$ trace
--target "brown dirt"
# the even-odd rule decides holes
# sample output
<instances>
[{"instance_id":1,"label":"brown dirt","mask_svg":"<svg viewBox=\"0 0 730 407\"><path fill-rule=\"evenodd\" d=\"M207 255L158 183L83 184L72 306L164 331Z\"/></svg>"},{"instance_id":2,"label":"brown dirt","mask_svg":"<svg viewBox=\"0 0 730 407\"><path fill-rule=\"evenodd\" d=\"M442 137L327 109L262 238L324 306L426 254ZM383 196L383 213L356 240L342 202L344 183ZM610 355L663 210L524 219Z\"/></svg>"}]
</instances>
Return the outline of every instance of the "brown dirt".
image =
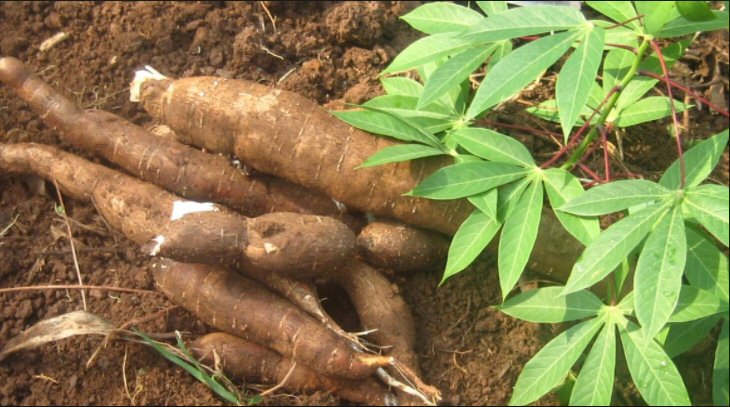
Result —
<instances>
[{"instance_id":1,"label":"brown dirt","mask_svg":"<svg viewBox=\"0 0 730 407\"><path fill-rule=\"evenodd\" d=\"M0 55L17 57L27 63L41 77L85 108L93 107L110 111L141 125L150 120L138 106L127 101L127 86L135 69L147 64L171 76L213 75L248 79L300 93L323 104L344 102L359 103L381 92L376 76L396 53L418 36L396 18L416 5L407 3L269 2L227 3L161 3L5 2L0 5ZM419 272L401 283L403 294L413 311L418 329L418 351L425 381L439 387L451 404L494 405L506 403L522 366L551 335L550 328L513 320L490 308L499 298L496 274L487 255L471 269L438 288L439 274L434 272ZM90 367L86 363L103 342L98 336L67 339L17 354L0 363L0 405L171 404L222 404L209 389L155 352L139 344L115 341L102 348ZM57 200L53 186L31 177L0 174L0 230L15 221L0 242L0 287L76 283L76 274L62 217L55 212ZM108 228L91 205L65 198L66 210L74 222L73 235L84 283L154 290L147 257L120 235ZM47 318L82 308L78 290L36 291L0 295L0 347L28 326ZM27 106L4 87L0 87L0 142L43 142L92 158L60 141ZM158 294L130 294L102 291L87 292L89 311L120 325L161 311L172 304ZM176 309L138 325L143 331L160 333L178 330L198 335L210 330L187 312ZM645 152L639 149L656 144L636 135L625 149L643 174L662 170L673 158L673 150ZM328 395L293 396L280 393L264 400L265 404L338 404L338 400ZM705 110L690 131L691 136L706 137L722 124ZM40 43L60 30L70 37L44 54L38 50ZM727 153L718 177L727 184ZM536 151L547 148L538 141L530 141ZM710 81L712 70L696 81ZM540 402L555 405L554 395ZM700 53L697 61L708 59Z\"/></svg>"}]
</instances>

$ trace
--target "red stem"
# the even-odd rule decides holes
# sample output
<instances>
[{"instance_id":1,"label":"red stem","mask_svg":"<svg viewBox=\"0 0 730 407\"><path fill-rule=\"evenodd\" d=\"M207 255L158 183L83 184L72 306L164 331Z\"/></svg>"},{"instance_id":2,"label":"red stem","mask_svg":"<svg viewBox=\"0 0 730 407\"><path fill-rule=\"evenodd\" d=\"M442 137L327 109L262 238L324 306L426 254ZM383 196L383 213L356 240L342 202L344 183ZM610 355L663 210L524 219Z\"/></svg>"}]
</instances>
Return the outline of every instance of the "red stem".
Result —
<instances>
[{"instance_id":1,"label":"red stem","mask_svg":"<svg viewBox=\"0 0 730 407\"><path fill-rule=\"evenodd\" d=\"M599 129L603 150L604 168L604 172L605 176L604 178L605 182L610 182L611 178L610 169L608 148L607 135L607 130L604 126L600 126Z\"/></svg>"},{"instance_id":2,"label":"red stem","mask_svg":"<svg viewBox=\"0 0 730 407\"><path fill-rule=\"evenodd\" d=\"M668 78L662 76L653 72L642 70L638 72L639 74L657 79L669 84L674 88L676 88L686 93L699 102L707 106L715 111L720 114L726 117L730 117L730 113L717 106L713 104L703 97L696 92L691 89L687 86Z\"/></svg>"},{"instance_id":3,"label":"red stem","mask_svg":"<svg viewBox=\"0 0 730 407\"><path fill-rule=\"evenodd\" d=\"M680 166L681 189L685 189L686 171L681 140L681 137L679 125L677 118L676 109L674 105L674 100L672 96L672 87L669 81L669 74L661 49L656 41L652 40L651 45L659 60L661 65L663 75L666 80L665 82L671 110L673 125L675 133L675 138Z\"/></svg>"},{"instance_id":4,"label":"red stem","mask_svg":"<svg viewBox=\"0 0 730 407\"><path fill-rule=\"evenodd\" d=\"M601 180L599 176L588 167L584 164L579 164L579 168L585 173L593 179L596 183L600 184Z\"/></svg>"}]
</instances>

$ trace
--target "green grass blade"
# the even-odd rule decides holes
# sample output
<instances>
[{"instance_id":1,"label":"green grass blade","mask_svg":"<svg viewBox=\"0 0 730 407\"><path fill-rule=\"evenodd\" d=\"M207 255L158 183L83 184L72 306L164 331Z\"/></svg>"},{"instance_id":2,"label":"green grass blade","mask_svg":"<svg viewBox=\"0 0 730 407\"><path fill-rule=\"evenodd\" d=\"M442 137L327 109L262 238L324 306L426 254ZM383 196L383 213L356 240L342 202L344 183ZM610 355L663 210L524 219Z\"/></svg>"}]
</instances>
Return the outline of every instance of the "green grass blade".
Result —
<instances>
[{"instance_id":1,"label":"green grass blade","mask_svg":"<svg viewBox=\"0 0 730 407\"><path fill-rule=\"evenodd\" d=\"M669 357L674 358L690 349L708 336L710 332L717 324L721 317L718 313L712 316L682 323L673 323L668 326L668 332L663 344L663 348Z\"/></svg>"},{"instance_id":2,"label":"green grass blade","mask_svg":"<svg viewBox=\"0 0 730 407\"><path fill-rule=\"evenodd\" d=\"M728 29L728 19L730 15L727 10L723 11L717 11L713 10L712 13L716 18L710 20L698 22L699 21L691 21L683 17L678 18L665 25L661 31L656 34L657 37L664 38L675 37L703 31L711 31L723 29Z\"/></svg>"},{"instance_id":3,"label":"green grass blade","mask_svg":"<svg viewBox=\"0 0 730 407\"><path fill-rule=\"evenodd\" d=\"M559 168L551 168L543 171L543 182L551 205L554 209L579 196L585 192L581 184L576 177L567 171ZM574 215L557 210L553 210L556 216L565 229L585 246L594 240L600 233L600 227L597 217L590 218Z\"/></svg>"},{"instance_id":4,"label":"green grass blade","mask_svg":"<svg viewBox=\"0 0 730 407\"><path fill-rule=\"evenodd\" d=\"M458 38L452 33L445 33L431 35L420 39L412 43L397 55L391 63L381 74L385 74L406 71L436 61L442 57L455 54L461 50L476 45L472 42L463 38Z\"/></svg>"},{"instance_id":5,"label":"green grass blade","mask_svg":"<svg viewBox=\"0 0 730 407\"><path fill-rule=\"evenodd\" d=\"M528 171L523 168L501 163L491 162L466 162L445 167L438 170L413 189L409 194L434 199L452 199L461 198L480 193L523 177Z\"/></svg>"},{"instance_id":6,"label":"green grass blade","mask_svg":"<svg viewBox=\"0 0 730 407\"><path fill-rule=\"evenodd\" d=\"M691 404L688 394L681 377L675 365L657 342L652 339L647 339L638 327L630 321L626 321L626 325L619 329L622 344L628 367L632 378L644 400L650 405L664 406L687 405Z\"/></svg>"},{"instance_id":7,"label":"green grass blade","mask_svg":"<svg viewBox=\"0 0 730 407\"><path fill-rule=\"evenodd\" d=\"M395 95L410 96L418 98L420 97L423 91L423 85L412 79L404 77L381 77L381 83L385 91L389 95Z\"/></svg>"},{"instance_id":8,"label":"green grass blade","mask_svg":"<svg viewBox=\"0 0 730 407\"><path fill-rule=\"evenodd\" d=\"M686 187L690 187L698 185L709 176L721 157L728 143L728 129L715 135L699 143L684 153L684 157L686 170ZM680 169L679 160L675 160L660 178L659 183L664 186L671 189L679 189L681 184L680 179Z\"/></svg>"},{"instance_id":9,"label":"green grass blade","mask_svg":"<svg viewBox=\"0 0 730 407\"><path fill-rule=\"evenodd\" d=\"M537 5L529 7L517 7L487 18L474 25L461 34L460 37L469 41L483 43L515 38L521 36L533 35L576 28L585 23L585 17L574 7Z\"/></svg>"},{"instance_id":10,"label":"green grass blade","mask_svg":"<svg viewBox=\"0 0 730 407\"><path fill-rule=\"evenodd\" d=\"M603 305L596 295L587 290L583 290L564 296L559 296L563 288L555 286L535 289L524 292L508 299L500 306L495 307L504 313L522 320L538 323L558 323L571 321L597 315Z\"/></svg>"},{"instance_id":11,"label":"green grass blade","mask_svg":"<svg viewBox=\"0 0 730 407\"><path fill-rule=\"evenodd\" d=\"M671 316L670 322L687 322L703 318L720 313L727 312L728 308L727 301L723 301L721 297L714 293L695 287L688 285L681 286L681 292L675 309Z\"/></svg>"},{"instance_id":12,"label":"green grass blade","mask_svg":"<svg viewBox=\"0 0 730 407\"><path fill-rule=\"evenodd\" d=\"M561 383L584 350L603 324L603 320L598 317L571 327L553 339L544 347L529 361L525 365L517 380L509 405L513 406L524 405L534 402Z\"/></svg>"},{"instance_id":13,"label":"green grass blade","mask_svg":"<svg viewBox=\"0 0 730 407\"><path fill-rule=\"evenodd\" d=\"M420 144L401 144L384 148L371 156L357 168L363 168L376 166L391 163L406 161L421 158L445 154L443 150Z\"/></svg>"},{"instance_id":14,"label":"green grass blade","mask_svg":"<svg viewBox=\"0 0 730 407\"><path fill-rule=\"evenodd\" d=\"M637 205L668 198L672 192L659 184L646 180L637 179L635 180L621 180L596 186L558 208L560 211L582 216L597 216L620 211Z\"/></svg>"},{"instance_id":15,"label":"green grass blade","mask_svg":"<svg viewBox=\"0 0 730 407\"><path fill-rule=\"evenodd\" d=\"M647 122L658 120L670 116L672 112L669 98L664 96L650 96L636 102L620 111L619 116L614 123L616 126L624 128ZM680 101L674 100L675 111L679 113L692 106L686 105Z\"/></svg>"},{"instance_id":16,"label":"green grass blade","mask_svg":"<svg viewBox=\"0 0 730 407\"><path fill-rule=\"evenodd\" d=\"M598 27L593 27L587 31L575 50L562 67L558 76L556 87L556 100L565 142L567 144L570 133L585 106L597 74L603 52L604 36L604 30Z\"/></svg>"},{"instance_id":17,"label":"green grass blade","mask_svg":"<svg viewBox=\"0 0 730 407\"><path fill-rule=\"evenodd\" d=\"M699 221L702 225L707 230L719 240L727 247L730 239L729 233L730 201L729 191L727 186L723 186L710 184L695 187L687 191L683 203L690 215Z\"/></svg>"},{"instance_id":18,"label":"green grass blade","mask_svg":"<svg viewBox=\"0 0 730 407\"><path fill-rule=\"evenodd\" d=\"M444 274L440 284L442 284L450 277L465 269L484 249L496 234L502 224L496 220L477 209L464 221L455 234L449 249L447 262Z\"/></svg>"},{"instance_id":19,"label":"green grass blade","mask_svg":"<svg viewBox=\"0 0 730 407\"><path fill-rule=\"evenodd\" d=\"M586 1L587 5L602 14L618 23L623 23L628 21L627 26L635 29L639 29L639 21L635 20L637 14L631 1Z\"/></svg>"},{"instance_id":20,"label":"green grass blade","mask_svg":"<svg viewBox=\"0 0 730 407\"><path fill-rule=\"evenodd\" d=\"M730 380L729 369L730 371L729 350L730 345L729 336L729 330L730 320L725 318L721 332L718 340L713 367L713 401L715 405L726 406L729 404Z\"/></svg>"},{"instance_id":21,"label":"green grass blade","mask_svg":"<svg viewBox=\"0 0 730 407\"><path fill-rule=\"evenodd\" d=\"M570 406L607 406L611 404L611 400L615 370L616 344L616 335L613 323L607 323L599 334L581 369L573 389L570 400Z\"/></svg>"},{"instance_id":22,"label":"green grass blade","mask_svg":"<svg viewBox=\"0 0 730 407\"><path fill-rule=\"evenodd\" d=\"M472 120L487 109L496 105L512 96L537 78L542 72L553 64L568 50L579 34L572 32L566 32L541 38L517 49L506 56L488 72L485 78L479 87L466 114L466 120ZM497 16L500 18L507 13Z\"/></svg>"},{"instance_id":23,"label":"green grass blade","mask_svg":"<svg viewBox=\"0 0 730 407\"><path fill-rule=\"evenodd\" d=\"M521 276L528 261L536 239L539 226L543 201L543 187L541 182L533 181L526 191L522 194L511 215L505 220L505 226L502 231L498 251L498 268L503 301L506 298Z\"/></svg>"},{"instance_id":24,"label":"green grass blade","mask_svg":"<svg viewBox=\"0 0 730 407\"><path fill-rule=\"evenodd\" d=\"M684 221L679 207L675 207L655 228L649 235L639 256L634 277L635 301L635 310L637 318L648 338L654 337L664 326L669 319L679 299L682 286L682 276L686 259L686 242Z\"/></svg>"},{"instance_id":25,"label":"green grass blade","mask_svg":"<svg viewBox=\"0 0 730 407\"><path fill-rule=\"evenodd\" d=\"M685 270L685 276L691 285L709 291L718 295L727 302L730 297L730 276L728 259L708 237L704 233L688 227L686 231L688 251L687 252L687 260Z\"/></svg>"},{"instance_id":26,"label":"green grass blade","mask_svg":"<svg viewBox=\"0 0 730 407\"><path fill-rule=\"evenodd\" d=\"M435 70L431 75L425 84L423 94L421 98L418 102L418 108L429 105L440 98L467 78L474 71L496 50L496 45L484 46L465 50L455 55Z\"/></svg>"},{"instance_id":27,"label":"green grass blade","mask_svg":"<svg viewBox=\"0 0 730 407\"><path fill-rule=\"evenodd\" d=\"M452 134L457 143L471 153L487 160L520 166L528 168L532 168L536 167L535 161L526 147L521 143L515 139L485 128L462 128Z\"/></svg>"},{"instance_id":28,"label":"green grass blade","mask_svg":"<svg viewBox=\"0 0 730 407\"><path fill-rule=\"evenodd\" d=\"M415 29L428 34L433 34L457 31L461 31L476 23L480 22L484 17L477 12L468 8L449 2L434 2L423 4L400 18L406 22Z\"/></svg>"},{"instance_id":29,"label":"green grass blade","mask_svg":"<svg viewBox=\"0 0 730 407\"><path fill-rule=\"evenodd\" d=\"M574 266L565 287L564 294L574 292L589 287L601 280L614 270L644 239L652 229L654 224L667 212L667 203L657 203L631 214L602 232L584 251Z\"/></svg>"},{"instance_id":30,"label":"green grass blade","mask_svg":"<svg viewBox=\"0 0 730 407\"><path fill-rule=\"evenodd\" d=\"M495 219L498 219L498 189L496 188L479 194L468 197L469 202L488 216Z\"/></svg>"}]
</instances>

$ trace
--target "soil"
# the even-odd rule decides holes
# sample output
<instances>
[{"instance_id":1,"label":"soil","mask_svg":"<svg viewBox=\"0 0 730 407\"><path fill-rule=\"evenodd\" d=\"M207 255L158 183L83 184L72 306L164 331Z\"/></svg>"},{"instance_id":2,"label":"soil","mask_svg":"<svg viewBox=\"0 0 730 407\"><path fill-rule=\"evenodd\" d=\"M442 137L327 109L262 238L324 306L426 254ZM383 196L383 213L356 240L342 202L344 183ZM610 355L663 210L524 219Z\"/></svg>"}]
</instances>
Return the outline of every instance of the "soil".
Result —
<instances>
[{"instance_id":1,"label":"soil","mask_svg":"<svg viewBox=\"0 0 730 407\"><path fill-rule=\"evenodd\" d=\"M147 64L172 77L208 75L247 79L295 92L329 106L362 102L382 92L377 76L390 60L418 35L397 18L417 4L396 2L266 2L227 3L11 2L0 3L0 55L17 57L53 86L76 101L81 107L108 110L142 126L151 120L137 105L128 101L127 89L134 70ZM475 265L438 288L439 271L425 271L396 279L416 319L419 355L424 381L439 388L450 404L498 405L506 403L524 363L553 335L552 328L513 320L491 308L500 298L493 257L485 253ZM88 336L65 339L13 355L0 363L0 405L95 404L190 405L223 403L205 386L146 346L119 340L105 344L100 337ZM149 269L150 260L136 246L106 226L92 205L65 198L64 203L71 225L80 271L85 284L144 289L148 294L93 290L87 292L88 310L118 325L128 323L150 333L186 332L192 338L211 329L155 292ZM34 286L77 283L75 265L54 185L26 176L0 174L0 230L10 227L0 238L0 287ZM35 322L83 308L79 290L39 290L0 294L0 346ZM0 143L33 142L52 144L95 161L100 161L60 140L27 105L5 88L0 86ZM625 169L653 179L676 157L673 145L655 141L665 124L639 127L623 138ZM690 57L682 60L687 73L677 78L693 85L727 77L727 32L701 38ZM704 109L687 117L686 145L727 127L727 120ZM710 358L683 357L695 403L709 401L709 383L692 379L704 374ZM292 395L278 391L263 400L264 404L337 405L340 401L328 394ZM520 112L524 107L516 101L489 118L507 123L535 123ZM515 131L537 153L554 151L551 142ZM41 43L61 30L69 37L46 52L38 51ZM551 89L548 76L540 87L523 95L524 100L536 100ZM725 103L727 80L721 87L706 86L706 94ZM721 183L728 184L728 153L713 176ZM602 174L602 153L593 154L587 165ZM639 401L629 388L615 399L630 404ZM549 395L539 403L557 405L556 396ZM342 309L333 298L328 307Z\"/></svg>"}]
</instances>

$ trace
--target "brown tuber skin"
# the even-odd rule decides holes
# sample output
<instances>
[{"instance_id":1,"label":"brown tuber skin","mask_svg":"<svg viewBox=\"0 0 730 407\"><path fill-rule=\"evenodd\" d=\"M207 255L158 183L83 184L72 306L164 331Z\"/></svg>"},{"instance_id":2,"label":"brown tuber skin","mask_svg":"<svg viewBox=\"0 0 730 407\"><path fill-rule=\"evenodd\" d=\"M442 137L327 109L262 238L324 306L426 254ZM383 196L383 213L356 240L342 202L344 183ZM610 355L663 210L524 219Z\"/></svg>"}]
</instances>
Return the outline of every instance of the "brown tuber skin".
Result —
<instances>
[{"instance_id":1,"label":"brown tuber skin","mask_svg":"<svg viewBox=\"0 0 730 407\"><path fill-rule=\"evenodd\" d=\"M378 220L372 222L360 231L357 240L359 253L367 263L378 268L384 268L403 273L433 269L445 259L448 251L449 241L440 234L411 226L396 221Z\"/></svg>"},{"instance_id":2,"label":"brown tuber skin","mask_svg":"<svg viewBox=\"0 0 730 407\"><path fill-rule=\"evenodd\" d=\"M373 374L377 368L389 365L392 358L354 352L347 341L287 301L279 297L245 276L218 267L195 264L179 263L168 260L160 260L153 268L153 274L158 288L175 303L189 310L206 323L228 333L262 345L294 360L324 375L352 379L361 379Z\"/></svg>"},{"instance_id":3,"label":"brown tuber skin","mask_svg":"<svg viewBox=\"0 0 730 407\"><path fill-rule=\"evenodd\" d=\"M294 361L247 340L225 333L219 332L206 335L194 341L190 348L197 357L204 363L211 366L215 363L215 355L219 358L223 371L236 380L249 382L273 384L282 383L285 390L295 392L327 391L352 402L368 405L395 405L394 396L371 378L356 381L323 376L300 364L294 365Z\"/></svg>"},{"instance_id":4,"label":"brown tuber skin","mask_svg":"<svg viewBox=\"0 0 730 407\"><path fill-rule=\"evenodd\" d=\"M173 207L182 200L156 186L113 171L52 147L32 144L0 145L0 168L15 172L31 172L57 181L62 190L77 198L93 201L99 212L112 226L137 243L148 246L151 253L186 261L233 264L252 274L278 273L296 278L311 278L331 272L350 259L355 253L356 238L345 225L331 218L288 213L276 213L263 215L257 218L246 218L222 207L211 205L210 210L189 213L176 220L172 219ZM150 242L155 237L164 237L164 241Z\"/></svg>"},{"instance_id":5,"label":"brown tuber skin","mask_svg":"<svg viewBox=\"0 0 730 407\"><path fill-rule=\"evenodd\" d=\"M77 147L103 157L138 177L192 200L218 202L235 209L247 216L257 216L272 212L289 212L324 215L341 218L357 230L358 223L353 216L345 214L332 199L294 184L266 175L250 177L231 165L226 158L205 153L182 144L170 138L156 137L149 132L113 114L97 110L80 110L73 102L56 91L35 76L17 59L10 57L0 58L0 80L15 91L20 97L27 101L46 123L55 128L65 140Z\"/></svg>"}]
</instances>

